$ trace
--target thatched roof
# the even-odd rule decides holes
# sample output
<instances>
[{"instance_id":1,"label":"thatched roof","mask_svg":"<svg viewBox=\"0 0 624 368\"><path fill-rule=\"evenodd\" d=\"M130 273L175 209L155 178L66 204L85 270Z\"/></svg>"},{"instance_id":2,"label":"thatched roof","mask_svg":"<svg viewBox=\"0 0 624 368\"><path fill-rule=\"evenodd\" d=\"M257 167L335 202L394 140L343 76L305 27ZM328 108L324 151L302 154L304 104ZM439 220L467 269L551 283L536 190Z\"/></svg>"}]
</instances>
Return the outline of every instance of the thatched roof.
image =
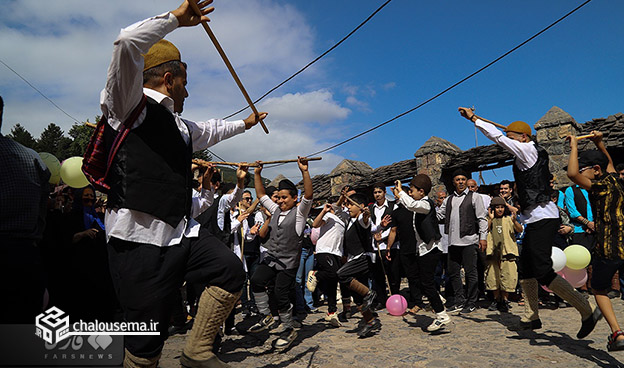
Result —
<instances>
[{"instance_id":1,"label":"thatched roof","mask_svg":"<svg viewBox=\"0 0 624 368\"><path fill-rule=\"evenodd\" d=\"M356 188L362 188L371 186L378 182L382 182L387 185L392 185L397 180L402 180L413 177L417 174L417 159L410 159L391 164L391 165L382 166L373 170L373 171L366 179L359 182Z\"/></svg>"},{"instance_id":2,"label":"thatched roof","mask_svg":"<svg viewBox=\"0 0 624 368\"><path fill-rule=\"evenodd\" d=\"M325 200L331 198L331 180L328 174L322 174L321 175L317 175L311 178L313 187L313 195L315 200ZM297 189L303 190L303 181L300 181L297 185Z\"/></svg>"}]
</instances>

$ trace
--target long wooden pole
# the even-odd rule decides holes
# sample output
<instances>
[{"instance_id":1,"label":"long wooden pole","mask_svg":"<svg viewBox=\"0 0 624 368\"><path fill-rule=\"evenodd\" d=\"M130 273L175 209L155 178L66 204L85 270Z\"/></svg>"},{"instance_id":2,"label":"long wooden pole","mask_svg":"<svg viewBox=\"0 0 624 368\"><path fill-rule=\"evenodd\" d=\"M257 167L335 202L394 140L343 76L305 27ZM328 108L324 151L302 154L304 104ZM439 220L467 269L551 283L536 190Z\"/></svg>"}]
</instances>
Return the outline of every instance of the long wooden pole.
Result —
<instances>
[{"instance_id":1,"label":"long wooden pole","mask_svg":"<svg viewBox=\"0 0 624 368\"><path fill-rule=\"evenodd\" d=\"M193 163L204 166L208 164L221 165L237 166L240 164L250 167L259 167L255 162L251 163L241 162L213 161L206 161L198 159L193 159ZM297 159L290 159L288 160L261 161L262 165L269 164L286 163L297 162ZM308 161L317 161L322 160L322 157L313 157L309 158L304 158Z\"/></svg>"},{"instance_id":2,"label":"long wooden pole","mask_svg":"<svg viewBox=\"0 0 624 368\"><path fill-rule=\"evenodd\" d=\"M481 117L475 114L478 118L484 121L494 125L497 127L502 129L505 130L507 129L507 127L503 125L492 121ZM475 108L473 107L471 107L471 109L473 112L474 114Z\"/></svg>"},{"instance_id":3,"label":"long wooden pole","mask_svg":"<svg viewBox=\"0 0 624 368\"><path fill-rule=\"evenodd\" d=\"M587 135L576 136L577 140L590 138L594 137L594 134L585 134Z\"/></svg>"},{"instance_id":4,"label":"long wooden pole","mask_svg":"<svg viewBox=\"0 0 624 368\"><path fill-rule=\"evenodd\" d=\"M225 63L228 69L235 81L245 98L250 107L256 116L259 117L259 114L254 104L236 73L227 56L222 48L219 43L216 37L206 22L202 22L202 25L212 42ZM196 0L189 0L189 3L193 9L196 14L200 17L202 16L201 11L198 6ZM258 119L261 125L266 134L269 134L268 128L267 128L262 119Z\"/></svg>"}]
</instances>

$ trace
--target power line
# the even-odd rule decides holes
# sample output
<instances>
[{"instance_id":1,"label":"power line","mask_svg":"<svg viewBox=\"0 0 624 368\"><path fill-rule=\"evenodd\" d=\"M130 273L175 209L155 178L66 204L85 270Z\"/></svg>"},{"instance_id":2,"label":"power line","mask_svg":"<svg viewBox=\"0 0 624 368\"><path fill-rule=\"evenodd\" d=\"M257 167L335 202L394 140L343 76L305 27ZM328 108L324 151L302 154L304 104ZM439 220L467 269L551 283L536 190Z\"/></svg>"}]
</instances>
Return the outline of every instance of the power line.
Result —
<instances>
[{"instance_id":1,"label":"power line","mask_svg":"<svg viewBox=\"0 0 624 368\"><path fill-rule=\"evenodd\" d=\"M535 34L526 40L505 53L471 74L457 82L430 98L416 106L396 116L362 132L320 151L307 155L310 156L314 156L326 152L351 141L373 131L394 121L414 111L439 97L488 68L494 64L518 49L537 37L560 22L586 5L593 0L588 0L583 3L557 20Z\"/></svg>"},{"instance_id":2,"label":"power line","mask_svg":"<svg viewBox=\"0 0 624 368\"><path fill-rule=\"evenodd\" d=\"M260 101L274 91L292 79L322 58L337 47L346 40L358 30L371 19L388 4L392 0L388 0L378 8L362 22L338 42L323 53L310 62L298 71L276 86L271 89L260 97L254 101L254 104ZM249 106L245 106L239 110L223 118L224 120L229 118L249 108Z\"/></svg>"},{"instance_id":3,"label":"power line","mask_svg":"<svg viewBox=\"0 0 624 368\"><path fill-rule=\"evenodd\" d=\"M13 69L2 60L0 58L0 63L1 63L20 78L43 97L59 110L72 119L78 123L80 124L82 123L69 114L60 107L44 94L32 84L25 78L16 71Z\"/></svg>"}]
</instances>

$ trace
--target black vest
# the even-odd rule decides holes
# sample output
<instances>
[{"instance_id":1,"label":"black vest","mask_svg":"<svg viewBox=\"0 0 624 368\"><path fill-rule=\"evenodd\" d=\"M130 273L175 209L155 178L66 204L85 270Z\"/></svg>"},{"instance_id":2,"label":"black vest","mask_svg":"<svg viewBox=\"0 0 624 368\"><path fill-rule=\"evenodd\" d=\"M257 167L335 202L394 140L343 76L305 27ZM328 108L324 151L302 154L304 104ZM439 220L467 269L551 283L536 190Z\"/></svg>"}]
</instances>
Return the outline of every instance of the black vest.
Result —
<instances>
[{"instance_id":1,"label":"black vest","mask_svg":"<svg viewBox=\"0 0 624 368\"><path fill-rule=\"evenodd\" d=\"M513 172L517 188L517 193L519 198L519 202L522 211L540 203L548 203L550 200L550 194L551 190L550 185L549 156L545 149L535 143L538 154L537 162L529 169L522 171L514 163L513 168Z\"/></svg>"},{"instance_id":2,"label":"black vest","mask_svg":"<svg viewBox=\"0 0 624 368\"><path fill-rule=\"evenodd\" d=\"M441 239L441 235L439 231L439 228L437 220L435 204L431 199L426 198L430 205L430 210L427 214L423 214L415 213L414 220L414 224L417 231L422 240L427 244L433 239L437 240Z\"/></svg>"},{"instance_id":3,"label":"black vest","mask_svg":"<svg viewBox=\"0 0 624 368\"><path fill-rule=\"evenodd\" d=\"M392 214L395 203L396 202L387 201L387 207L386 207L382 216L382 220L386 215L390 215ZM371 216L371 219L372 223L376 223L375 208L375 203L368 205Z\"/></svg>"},{"instance_id":4,"label":"black vest","mask_svg":"<svg viewBox=\"0 0 624 368\"><path fill-rule=\"evenodd\" d=\"M165 222L173 227L177 226L182 219L190 214L191 204L192 176L191 171L192 145L187 145L181 135L173 114L163 106L149 97L146 106L146 118L140 126L130 131L113 159L108 178L111 188L108 194L108 208L126 208L147 213ZM106 148L110 148L118 133L106 123L104 132Z\"/></svg>"},{"instance_id":5,"label":"black vest","mask_svg":"<svg viewBox=\"0 0 624 368\"><path fill-rule=\"evenodd\" d=\"M588 204L586 199L582 192L580 187L577 185L573 185L572 189L574 196L574 202L577 210L583 217L587 218L588 216L587 210ZM578 225L586 226L575 219L571 219L571 223L572 222ZM590 204L590 208L592 208L591 206Z\"/></svg>"},{"instance_id":6,"label":"black vest","mask_svg":"<svg viewBox=\"0 0 624 368\"><path fill-rule=\"evenodd\" d=\"M460 233L460 238L469 235L476 234L479 229L474 207L472 202L473 192L469 191L468 192L460 205L459 211ZM447 197L445 220L445 234L449 234L449 226L452 208L452 200L455 196L454 194Z\"/></svg>"},{"instance_id":7,"label":"black vest","mask_svg":"<svg viewBox=\"0 0 624 368\"><path fill-rule=\"evenodd\" d=\"M356 256L364 252L373 252L370 228L363 228L357 219L345 232L343 245L344 251L344 255L349 256Z\"/></svg>"},{"instance_id":8,"label":"black vest","mask_svg":"<svg viewBox=\"0 0 624 368\"><path fill-rule=\"evenodd\" d=\"M209 233L215 236L225 244L231 247L232 241L230 232L231 226L231 221L229 211L224 212L224 228L222 231L218 225L218 211L219 203L222 197L222 194L216 198L211 206L195 218L201 226L209 231Z\"/></svg>"}]
</instances>

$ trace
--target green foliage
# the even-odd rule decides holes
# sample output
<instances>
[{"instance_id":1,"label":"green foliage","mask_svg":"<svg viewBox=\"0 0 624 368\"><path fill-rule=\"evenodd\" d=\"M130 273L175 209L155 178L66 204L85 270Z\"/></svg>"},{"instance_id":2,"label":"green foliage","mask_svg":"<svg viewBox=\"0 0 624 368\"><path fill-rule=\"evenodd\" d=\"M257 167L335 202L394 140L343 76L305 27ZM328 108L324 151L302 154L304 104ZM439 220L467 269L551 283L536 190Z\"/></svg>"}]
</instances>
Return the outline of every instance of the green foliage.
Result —
<instances>
[{"instance_id":1,"label":"green foliage","mask_svg":"<svg viewBox=\"0 0 624 368\"><path fill-rule=\"evenodd\" d=\"M52 154L62 161L71 156L70 151L70 146L72 142L72 139L65 136L63 130L57 125L51 122L44 130L41 135L36 144L36 151L41 152L48 152Z\"/></svg>"},{"instance_id":2,"label":"green foliage","mask_svg":"<svg viewBox=\"0 0 624 368\"><path fill-rule=\"evenodd\" d=\"M29 131L18 123L11 129L11 133L6 136L27 147L32 149L36 149L36 140Z\"/></svg>"},{"instance_id":3,"label":"green foliage","mask_svg":"<svg viewBox=\"0 0 624 368\"><path fill-rule=\"evenodd\" d=\"M69 152L70 156L83 156L85 152L94 130L93 128L85 124L79 124L75 123L77 124L73 124L68 133L73 140L69 147ZM98 115L98 117L96 117L96 121L100 120Z\"/></svg>"}]
</instances>

